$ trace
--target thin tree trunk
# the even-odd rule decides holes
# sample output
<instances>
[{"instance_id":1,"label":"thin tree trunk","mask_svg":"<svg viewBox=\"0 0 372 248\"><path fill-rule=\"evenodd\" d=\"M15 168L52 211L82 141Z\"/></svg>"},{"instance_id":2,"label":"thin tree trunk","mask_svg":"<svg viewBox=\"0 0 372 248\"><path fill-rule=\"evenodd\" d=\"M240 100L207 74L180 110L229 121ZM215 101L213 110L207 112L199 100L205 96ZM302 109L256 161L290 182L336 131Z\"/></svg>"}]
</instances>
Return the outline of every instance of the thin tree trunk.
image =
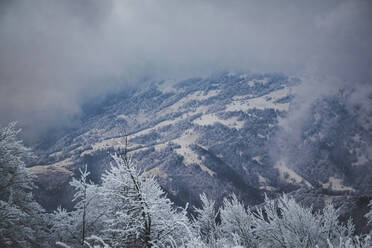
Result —
<instances>
[{"instance_id":1,"label":"thin tree trunk","mask_svg":"<svg viewBox=\"0 0 372 248\"><path fill-rule=\"evenodd\" d=\"M146 247L149 248L153 247L152 243L151 242L151 217L149 213L147 213L146 209L150 209L149 208L147 204L144 200L141 193L138 183L134 176L133 176L131 172L130 175L133 183L137 192L141 205L142 212L142 216L144 219L144 230L145 228L144 236L144 240L143 238ZM126 135L125 137L125 148L123 156L123 158L127 167L129 172L130 172L128 153L127 149L128 145L128 140Z\"/></svg>"},{"instance_id":2,"label":"thin tree trunk","mask_svg":"<svg viewBox=\"0 0 372 248\"><path fill-rule=\"evenodd\" d=\"M82 236L81 247L83 248L84 246L86 235L86 193L87 187L85 184L84 189L84 198L83 213L82 230Z\"/></svg>"}]
</instances>

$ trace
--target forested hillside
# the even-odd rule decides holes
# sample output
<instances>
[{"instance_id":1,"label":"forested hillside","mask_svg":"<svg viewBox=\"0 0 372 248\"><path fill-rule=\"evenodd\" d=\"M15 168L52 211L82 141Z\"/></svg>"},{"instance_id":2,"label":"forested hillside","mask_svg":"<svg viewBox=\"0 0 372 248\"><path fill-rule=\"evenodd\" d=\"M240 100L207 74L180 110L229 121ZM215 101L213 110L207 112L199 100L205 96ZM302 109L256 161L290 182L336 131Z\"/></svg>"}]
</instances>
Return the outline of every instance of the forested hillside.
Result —
<instances>
[{"instance_id":1,"label":"forested hillside","mask_svg":"<svg viewBox=\"0 0 372 248\"><path fill-rule=\"evenodd\" d=\"M336 247L368 247L372 245L370 235L354 236L354 226L351 219L345 224L340 222L338 212L330 203L321 211L314 212L312 208L303 207L292 198L284 195L276 200L265 199L264 204L255 208L244 206L234 194L224 198L222 206L216 209L215 202L202 193L200 197L202 204L201 208L194 208L196 214L188 215L187 210L190 206L177 207L167 196L153 177L142 172L128 154L126 137L124 138L119 152L111 155L112 163L102 177L102 183L99 185L89 181L89 173L86 168L80 171L80 178L74 178L70 183L74 193L74 205L72 210L68 211L60 207L51 213L46 213L34 199L32 193L34 176L24 165L23 160L31 155L30 150L25 147L17 137L18 131L14 123L0 129L1 176L0 215L0 247L7 247L163 247ZM372 208L365 217L372 223Z\"/></svg>"},{"instance_id":2,"label":"forested hillside","mask_svg":"<svg viewBox=\"0 0 372 248\"><path fill-rule=\"evenodd\" d=\"M223 73L204 78L198 78L181 81L149 81L146 87L130 90L110 96L103 102L87 105L79 128L68 130L56 137L49 135L35 148L37 159L30 163L32 171L38 175L39 190L35 193L37 198L47 210L54 210L60 205L71 209L72 189L69 185L71 178L79 175L79 169L86 165L94 183L100 183L102 173L109 167L110 155L120 147L123 136L127 133L132 158L144 173L155 177L168 196L179 205L189 204L200 207L199 195L205 192L220 206L224 198L233 193L247 205L254 205L262 202L265 194L273 198L280 196L282 192L291 192L298 197L304 188L309 192L299 197L306 206L321 209L330 201L340 206L342 216L346 219L351 215L357 219L358 230L364 230L363 217L372 188L371 167L371 127L368 121L370 117L356 104L352 102L353 94L348 88L316 98L304 107L298 104L304 99L298 94L304 85L300 79L278 74L241 74Z\"/></svg>"}]
</instances>

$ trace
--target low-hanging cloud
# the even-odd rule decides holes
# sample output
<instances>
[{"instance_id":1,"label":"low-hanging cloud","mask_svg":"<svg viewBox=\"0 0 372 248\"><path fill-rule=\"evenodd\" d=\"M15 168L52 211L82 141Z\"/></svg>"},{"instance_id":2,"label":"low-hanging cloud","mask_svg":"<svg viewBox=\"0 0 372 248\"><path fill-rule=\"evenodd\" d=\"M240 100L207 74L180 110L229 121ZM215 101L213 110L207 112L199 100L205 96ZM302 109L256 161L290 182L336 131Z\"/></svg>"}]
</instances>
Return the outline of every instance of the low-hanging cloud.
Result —
<instances>
[{"instance_id":1,"label":"low-hanging cloud","mask_svg":"<svg viewBox=\"0 0 372 248\"><path fill-rule=\"evenodd\" d=\"M120 89L145 77L159 79L203 76L222 70L245 70L267 72L282 72L298 75L309 73L319 78L332 77L349 84L370 83L372 76L372 32L370 32L372 20L371 1L238 1L193 0L189 1L149 0L132 1L128 0L94 0L90 1L78 0L53 1L43 0L31 1L17 0L0 2L0 112L2 124L10 120L18 120L31 134L52 126L66 126L74 115L79 114L81 104L91 98Z\"/></svg>"}]
</instances>

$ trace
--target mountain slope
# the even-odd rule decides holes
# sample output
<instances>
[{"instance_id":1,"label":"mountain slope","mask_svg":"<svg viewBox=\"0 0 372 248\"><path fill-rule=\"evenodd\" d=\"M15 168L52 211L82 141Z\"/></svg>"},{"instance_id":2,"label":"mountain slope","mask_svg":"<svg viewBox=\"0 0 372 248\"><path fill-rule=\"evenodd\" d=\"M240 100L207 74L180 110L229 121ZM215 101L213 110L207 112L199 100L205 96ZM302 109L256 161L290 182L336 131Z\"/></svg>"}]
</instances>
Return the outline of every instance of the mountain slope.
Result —
<instances>
[{"instance_id":1,"label":"mountain slope","mask_svg":"<svg viewBox=\"0 0 372 248\"><path fill-rule=\"evenodd\" d=\"M49 192L44 191L40 198L53 198L51 191L66 191L66 183L81 165L87 164L92 173L92 179L99 182L101 173L109 165L110 159L108 152L118 151L122 145L124 132L128 135L131 154L146 174L156 177L169 196L180 204L188 202L198 205L199 194L203 192L220 202L224 196L234 192L248 204L256 204L262 201L263 193L274 195L284 191L290 191L300 188L322 188L342 194L370 193L369 175L364 174L356 179L347 178L348 172L345 168L358 174L362 170L370 171L371 159L368 154L371 142L368 131L350 117L350 110L342 109L344 98L337 96L321 100L313 104L308 117L300 128L301 137L295 142L286 142L286 135L291 135L283 131L279 122L291 113L294 96L294 89L300 85L300 80L280 74L222 74L203 79L191 79L176 83L167 81L153 83L144 88L116 95L101 105L99 110L83 119L81 127L59 138L57 142L48 148L38 151L40 159L37 166L32 168L42 178L54 171L66 171L58 185ZM354 150L341 158L339 155L346 143ZM286 155L285 160L273 155L279 153ZM350 167L337 167L341 160ZM45 188L46 182L40 181L40 188ZM57 207L55 200L48 208ZM342 136L336 138L337 134L343 130ZM336 142L331 147L328 142ZM68 197L63 197L68 203ZM334 111L338 117L334 117Z\"/></svg>"}]
</instances>

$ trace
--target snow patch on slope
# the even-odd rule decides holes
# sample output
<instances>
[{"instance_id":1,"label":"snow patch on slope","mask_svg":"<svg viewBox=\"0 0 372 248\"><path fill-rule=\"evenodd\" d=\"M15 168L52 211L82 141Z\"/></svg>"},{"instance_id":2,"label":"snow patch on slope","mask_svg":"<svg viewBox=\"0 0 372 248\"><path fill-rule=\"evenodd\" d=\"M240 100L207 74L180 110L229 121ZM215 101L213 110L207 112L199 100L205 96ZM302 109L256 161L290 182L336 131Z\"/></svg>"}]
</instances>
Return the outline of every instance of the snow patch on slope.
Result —
<instances>
[{"instance_id":1,"label":"snow patch on slope","mask_svg":"<svg viewBox=\"0 0 372 248\"><path fill-rule=\"evenodd\" d=\"M280 99L289 95L291 89L285 88L275 91L265 95L259 97L251 98L244 96L234 96L232 102L226 106L226 111L246 111L250 109L259 109L263 110L264 109L275 109L281 111L288 111L289 107L289 103L280 103L274 102Z\"/></svg>"},{"instance_id":2,"label":"snow patch on slope","mask_svg":"<svg viewBox=\"0 0 372 248\"><path fill-rule=\"evenodd\" d=\"M268 179L259 174L258 175L259 188L264 190L273 191L277 190L276 188L269 185L268 180Z\"/></svg>"},{"instance_id":3,"label":"snow patch on slope","mask_svg":"<svg viewBox=\"0 0 372 248\"><path fill-rule=\"evenodd\" d=\"M201 101L206 100L219 94L220 92L220 90L211 90L206 93L202 91L196 91L190 94L189 94L182 98L180 100L168 107L164 110L161 112L164 114L174 113L179 111L183 106L191 101L195 100L196 101Z\"/></svg>"},{"instance_id":4,"label":"snow patch on slope","mask_svg":"<svg viewBox=\"0 0 372 248\"><path fill-rule=\"evenodd\" d=\"M68 158L63 160L52 164L46 165L37 165L30 168L29 168L33 173L38 174L43 174L47 172L48 171L55 171L60 172L66 174L72 174L72 172L68 169L66 167L73 165L73 162L71 158Z\"/></svg>"},{"instance_id":5,"label":"snow patch on slope","mask_svg":"<svg viewBox=\"0 0 372 248\"><path fill-rule=\"evenodd\" d=\"M177 82L174 80L166 80L158 84L158 89L164 93L166 94L167 93L174 93L178 91L172 86Z\"/></svg>"},{"instance_id":6,"label":"snow patch on slope","mask_svg":"<svg viewBox=\"0 0 372 248\"><path fill-rule=\"evenodd\" d=\"M343 180L338 178L332 177L330 177L328 182L323 184L323 188L328 189L326 188L331 188L332 190L339 191L354 191L354 189L352 187L346 186L343 184Z\"/></svg>"},{"instance_id":7,"label":"snow patch on slope","mask_svg":"<svg viewBox=\"0 0 372 248\"><path fill-rule=\"evenodd\" d=\"M216 114L212 113L213 114L207 114L203 115L197 119L194 120L193 123L202 126L214 125L216 123L220 123L231 128L235 128L239 130L239 129L243 128L244 124L244 121L239 121L237 117L233 117L229 119L223 120L225 119L219 119Z\"/></svg>"},{"instance_id":8,"label":"snow patch on slope","mask_svg":"<svg viewBox=\"0 0 372 248\"><path fill-rule=\"evenodd\" d=\"M305 185L311 188L313 188L313 187L309 182L299 175L294 171L287 166L283 161L278 161L273 167L279 170L280 178L285 181L286 181L289 183L299 185Z\"/></svg>"},{"instance_id":9,"label":"snow patch on slope","mask_svg":"<svg viewBox=\"0 0 372 248\"><path fill-rule=\"evenodd\" d=\"M262 164L262 160L261 156L256 156L252 157L252 160L256 161L257 163L262 165L263 163Z\"/></svg>"},{"instance_id":10,"label":"snow patch on slope","mask_svg":"<svg viewBox=\"0 0 372 248\"><path fill-rule=\"evenodd\" d=\"M149 170L144 172L143 174L146 176L152 177L156 177L167 178L168 176L167 174L158 167L154 167L156 168L153 168Z\"/></svg>"},{"instance_id":11,"label":"snow patch on slope","mask_svg":"<svg viewBox=\"0 0 372 248\"><path fill-rule=\"evenodd\" d=\"M202 160L198 158L198 156L190 147L190 145L194 144L198 136L194 133L192 129L190 129L185 131L183 135L176 139L175 139L171 141L181 146L179 147L181 148L175 149L176 153L182 156L183 156L185 165L190 165L195 164L199 165L202 170L206 172L210 175L213 176L215 173L204 165Z\"/></svg>"}]
</instances>

